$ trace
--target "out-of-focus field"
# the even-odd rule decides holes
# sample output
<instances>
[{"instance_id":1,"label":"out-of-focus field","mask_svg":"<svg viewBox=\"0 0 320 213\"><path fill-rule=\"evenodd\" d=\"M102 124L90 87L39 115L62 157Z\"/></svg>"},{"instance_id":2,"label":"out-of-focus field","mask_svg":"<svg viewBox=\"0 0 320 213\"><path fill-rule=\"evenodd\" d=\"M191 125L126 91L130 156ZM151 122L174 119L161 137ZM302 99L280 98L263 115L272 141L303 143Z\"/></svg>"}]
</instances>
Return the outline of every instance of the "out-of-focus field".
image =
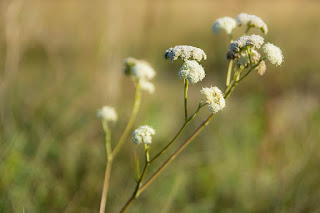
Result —
<instances>
[{"instance_id":1,"label":"out-of-focus field","mask_svg":"<svg viewBox=\"0 0 320 213\"><path fill-rule=\"evenodd\" d=\"M264 77L254 72L238 86L227 102L227 106L196 139L133 204L127 212L320 212L320 62L319 58L320 44L320 3L316 1L212 1L198 0L190 1L140 0L132 1L26 0L0 1L0 81L0 212L98 212L105 168L106 157L102 127L95 114L96 109L104 105L114 105L119 115L119 121L112 126L112 138L117 141L125 126L132 107L134 91L133 83L122 74L122 60L129 56L148 60L158 72L155 81L156 91L154 95L144 94L141 108L135 125L148 124L157 129L150 154L159 150L173 137L183 123L183 82L176 76L181 62L163 61L163 52L168 48L178 44L187 44L202 48L208 54L208 60L203 63L207 73L205 80L190 88L190 109L195 109L200 98L199 90L205 86L216 85L224 89L227 64L225 57L228 46L227 36L214 36L210 29L215 19L224 16L234 17L241 12L258 15L268 24L269 32L264 38L282 48L285 60L281 68L270 65ZM134 189L134 152L142 147L134 145L129 138L113 165L107 208L108 212L118 212ZM209 113L204 109L169 152L158 161L152 171L180 144L185 140ZM240 36L243 29L239 29L235 35Z\"/></svg>"}]
</instances>

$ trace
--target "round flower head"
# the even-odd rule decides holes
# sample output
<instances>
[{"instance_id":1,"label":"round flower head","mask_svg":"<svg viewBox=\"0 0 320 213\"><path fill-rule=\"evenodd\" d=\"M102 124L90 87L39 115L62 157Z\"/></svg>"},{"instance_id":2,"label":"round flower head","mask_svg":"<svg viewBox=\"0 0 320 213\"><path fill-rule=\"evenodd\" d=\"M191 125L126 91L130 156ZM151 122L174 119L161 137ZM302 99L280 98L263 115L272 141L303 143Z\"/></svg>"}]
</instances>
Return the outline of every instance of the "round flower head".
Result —
<instances>
[{"instance_id":1,"label":"round flower head","mask_svg":"<svg viewBox=\"0 0 320 213\"><path fill-rule=\"evenodd\" d=\"M172 47L165 51L164 56L165 59L169 59L172 61L176 60L179 58L185 61L190 60L197 60L199 63L202 59L206 61L207 57L205 53L202 49L191 46L183 45L177 45L179 46Z\"/></svg>"},{"instance_id":2,"label":"round flower head","mask_svg":"<svg viewBox=\"0 0 320 213\"><path fill-rule=\"evenodd\" d=\"M258 35L252 34L254 35L247 36L243 36L239 38L230 44L230 48L229 46L230 51L237 52L239 52L245 48L249 46L257 49L261 48L261 47L264 43L264 38Z\"/></svg>"},{"instance_id":3,"label":"round flower head","mask_svg":"<svg viewBox=\"0 0 320 213\"><path fill-rule=\"evenodd\" d=\"M202 81L205 76L205 72L204 69L197 61L193 60L189 60L185 62L180 69L179 74L178 74L181 79L186 79L192 84L194 84L200 81Z\"/></svg>"},{"instance_id":4,"label":"round flower head","mask_svg":"<svg viewBox=\"0 0 320 213\"><path fill-rule=\"evenodd\" d=\"M263 33L267 34L268 30L267 26L263 20L261 18L254 15L250 15L246 13L242 13L237 16L236 17L236 22L237 22L239 26L244 25L248 26L249 27L254 27L260 29Z\"/></svg>"},{"instance_id":5,"label":"round flower head","mask_svg":"<svg viewBox=\"0 0 320 213\"><path fill-rule=\"evenodd\" d=\"M134 58L130 57L124 60L125 69L124 67L124 70L125 74L128 75L132 76L133 78L140 79L146 79L150 80L151 79L155 76L155 72L154 70L149 63L143 60L138 60Z\"/></svg>"},{"instance_id":6,"label":"round flower head","mask_svg":"<svg viewBox=\"0 0 320 213\"><path fill-rule=\"evenodd\" d=\"M107 122L108 121L115 121L117 120L117 116L116 112L113 107L105 106L101 107L103 108L97 110L97 117Z\"/></svg>"},{"instance_id":7,"label":"round flower head","mask_svg":"<svg viewBox=\"0 0 320 213\"><path fill-rule=\"evenodd\" d=\"M278 67L283 61L283 57L282 52L280 48L270 43L268 43L264 45L262 49L265 54L267 59L273 64L277 65Z\"/></svg>"},{"instance_id":8,"label":"round flower head","mask_svg":"<svg viewBox=\"0 0 320 213\"><path fill-rule=\"evenodd\" d=\"M132 134L132 141L137 144L141 144L142 143L147 144L151 144L152 142L152 135L156 134L155 133L155 130L152 128L146 125L142 126L141 126L135 130Z\"/></svg>"},{"instance_id":9,"label":"round flower head","mask_svg":"<svg viewBox=\"0 0 320 213\"><path fill-rule=\"evenodd\" d=\"M216 20L212 27L212 31L216 34L220 33L219 32L219 31L223 31L227 34L229 35L233 32L232 31L236 26L236 22L233 18L227 17L223 17Z\"/></svg>"},{"instance_id":10,"label":"round flower head","mask_svg":"<svg viewBox=\"0 0 320 213\"><path fill-rule=\"evenodd\" d=\"M208 88L209 87L205 88L201 88L203 89L199 92L204 95L205 95L207 99L206 103L208 103L208 107L210 112L214 114L223 109L226 105L226 104L225 100L221 91L218 87L212 87Z\"/></svg>"},{"instance_id":11,"label":"round flower head","mask_svg":"<svg viewBox=\"0 0 320 213\"><path fill-rule=\"evenodd\" d=\"M259 65L254 69L257 70L257 71L260 76L264 75L264 74L266 70L266 65L265 61L261 61Z\"/></svg>"},{"instance_id":12,"label":"round flower head","mask_svg":"<svg viewBox=\"0 0 320 213\"><path fill-rule=\"evenodd\" d=\"M150 94L154 93L155 88L153 84L150 82L146 80L142 79L141 81L140 79L140 85L142 90L149 92Z\"/></svg>"}]
</instances>

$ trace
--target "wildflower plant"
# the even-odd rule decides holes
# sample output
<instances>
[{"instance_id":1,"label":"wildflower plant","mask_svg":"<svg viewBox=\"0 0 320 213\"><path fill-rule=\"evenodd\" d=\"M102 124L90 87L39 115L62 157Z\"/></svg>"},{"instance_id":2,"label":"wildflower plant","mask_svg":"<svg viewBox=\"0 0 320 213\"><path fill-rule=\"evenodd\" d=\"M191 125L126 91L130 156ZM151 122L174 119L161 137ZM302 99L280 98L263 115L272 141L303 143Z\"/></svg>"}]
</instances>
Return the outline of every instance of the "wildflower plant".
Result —
<instances>
[{"instance_id":1,"label":"wildflower plant","mask_svg":"<svg viewBox=\"0 0 320 213\"><path fill-rule=\"evenodd\" d=\"M144 146L145 162L141 173L138 157L135 158L135 175L136 185L132 194L121 210L121 212L125 212L130 205L158 176L193 140L208 124L215 115L226 107L226 100L239 83L249 75L254 70L260 75L264 74L266 70L266 60L279 67L283 61L283 56L280 48L270 43L265 43L263 36L253 34L248 35L251 28L259 28L265 35L268 31L267 25L258 16L241 13L235 19L228 17L218 18L211 28L216 35L221 31L228 35L230 40L230 44L226 53L226 59L230 61L226 74L226 87L223 93L217 86L207 86L202 88L200 92L199 102L197 109L191 114L188 113L188 92L189 84L193 85L200 82L205 78L206 74L204 69L200 62L207 59L205 52L200 48L187 45L180 45L167 49L164 53L164 58L173 61L180 59L182 60L182 64L178 74L179 78L184 80L184 122L179 130L176 134L162 149L152 156L150 154L153 138L155 131L152 127L145 125L136 128L132 133L132 142L136 144L138 149L142 144ZM106 136L106 142L107 162L103 189L100 207L100 213L105 212L108 188L112 162L122 146L133 126L141 101L141 90L145 90L151 93L154 91L154 86L151 82L155 75L155 71L147 61L128 58L124 62L124 73L132 78L136 89L132 113L125 129L114 149L111 146L111 132L108 127L108 123L112 121L116 121L117 117L114 109L110 107L104 107L97 111L97 115L102 121ZM167 159L162 164L156 171L152 173L146 181L143 179L146 177L149 166L165 152L166 152L182 133L186 126L195 118L198 113L204 106L207 106L209 111L208 117L198 126L187 140ZM246 29L242 36L233 41L233 31L236 27L246 26ZM204 97L206 101L202 101L200 97Z\"/></svg>"}]
</instances>

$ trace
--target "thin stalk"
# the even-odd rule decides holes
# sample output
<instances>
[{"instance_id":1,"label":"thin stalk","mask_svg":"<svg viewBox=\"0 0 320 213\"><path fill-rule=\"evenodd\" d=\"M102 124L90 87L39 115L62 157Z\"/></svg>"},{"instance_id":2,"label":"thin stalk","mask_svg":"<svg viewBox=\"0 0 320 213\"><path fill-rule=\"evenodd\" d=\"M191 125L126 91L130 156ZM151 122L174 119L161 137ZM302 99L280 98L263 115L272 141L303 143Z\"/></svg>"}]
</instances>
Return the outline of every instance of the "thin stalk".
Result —
<instances>
[{"instance_id":1,"label":"thin stalk","mask_svg":"<svg viewBox=\"0 0 320 213\"><path fill-rule=\"evenodd\" d=\"M109 182L112 164L112 157L111 136L111 132L109 128L108 129L107 121L106 123L103 119L102 123L105 134L106 139L106 145L107 159L107 163L105 173L103 188L101 199L100 208L100 213L104 213L105 211L106 204L109 185Z\"/></svg>"},{"instance_id":2,"label":"thin stalk","mask_svg":"<svg viewBox=\"0 0 320 213\"><path fill-rule=\"evenodd\" d=\"M187 79L184 80L184 86L185 84L184 89L184 101L185 115L185 122L186 122L188 118L187 107L187 97L188 87L188 83L189 83Z\"/></svg>"},{"instance_id":3,"label":"thin stalk","mask_svg":"<svg viewBox=\"0 0 320 213\"><path fill-rule=\"evenodd\" d=\"M141 183L150 164L155 160L169 148L181 133L183 130L192 119L194 119L194 118L201 108L208 104L202 104L200 103L197 109L187 120L179 131L173 139L158 153L150 160L149 159L149 152L146 151L146 162L141 175L138 181L135 189L132 195L121 210L120 212L124 212L134 200L135 198L139 196L141 192L139 192L140 186L141 188Z\"/></svg>"},{"instance_id":4,"label":"thin stalk","mask_svg":"<svg viewBox=\"0 0 320 213\"><path fill-rule=\"evenodd\" d=\"M130 198L123 207L120 212L125 212L126 210L134 200L135 198L139 196L138 192L141 186L141 184L146 173L147 169L148 168L150 164L149 155L149 149L146 145L145 148L145 165L143 170L138 181L137 182L135 189L131 197Z\"/></svg>"},{"instance_id":5,"label":"thin stalk","mask_svg":"<svg viewBox=\"0 0 320 213\"><path fill-rule=\"evenodd\" d=\"M181 153L186 146L191 143L191 142L202 130L205 126L207 126L210 121L214 115L215 114L210 114L210 115L197 129L180 147L180 148L177 149L169 158L147 181L142 185L138 191L138 195L142 193L154 180L171 162L171 161L175 159L178 154Z\"/></svg>"},{"instance_id":6,"label":"thin stalk","mask_svg":"<svg viewBox=\"0 0 320 213\"><path fill-rule=\"evenodd\" d=\"M197 114L202 107L208 104L199 104L198 108L197 109L187 120L183 125L179 131L173 139L159 152L150 160L150 164L152 162L165 152L174 142L178 137L184 129L191 121Z\"/></svg>"},{"instance_id":7,"label":"thin stalk","mask_svg":"<svg viewBox=\"0 0 320 213\"><path fill-rule=\"evenodd\" d=\"M105 212L105 211L107 199L109 184L111 170L112 164L112 160L109 159L107 162L105 174L103 189L102 196L101 195L100 211L98 212L103 213Z\"/></svg>"},{"instance_id":8,"label":"thin stalk","mask_svg":"<svg viewBox=\"0 0 320 213\"><path fill-rule=\"evenodd\" d=\"M140 84L138 81L136 85L134 104L133 105L133 109L131 114L127 125L123 133L113 151L112 152L111 143L111 135L107 125L103 121L103 127L106 133L106 141L107 161L105 175L103 189L101 198L100 209L99 213L104 213L106 208L108 190L109 188L110 172L111 174L112 163L115 156L117 155L123 144L128 135L128 134L132 127L137 115L141 102L141 97Z\"/></svg>"},{"instance_id":9,"label":"thin stalk","mask_svg":"<svg viewBox=\"0 0 320 213\"><path fill-rule=\"evenodd\" d=\"M140 107L141 101L141 96L140 83L138 82L136 86L134 104L133 109L127 125L119 141L115 147L113 153L112 152L113 157L115 157L121 148L131 129L133 125Z\"/></svg>"},{"instance_id":10,"label":"thin stalk","mask_svg":"<svg viewBox=\"0 0 320 213\"><path fill-rule=\"evenodd\" d=\"M233 65L233 60L230 60L228 68L227 76L226 81L226 86L229 86L231 78L232 69ZM230 36L230 43L233 42L232 37L232 33Z\"/></svg>"},{"instance_id":11,"label":"thin stalk","mask_svg":"<svg viewBox=\"0 0 320 213\"><path fill-rule=\"evenodd\" d=\"M240 79L235 82L238 83L244 79L250 72L258 66L259 66L259 64L266 58L261 58L258 62L258 63L252 66Z\"/></svg>"},{"instance_id":12,"label":"thin stalk","mask_svg":"<svg viewBox=\"0 0 320 213\"><path fill-rule=\"evenodd\" d=\"M231 77L233 62L233 60L230 60L228 68L228 71L226 81L226 86L229 86Z\"/></svg>"}]
</instances>

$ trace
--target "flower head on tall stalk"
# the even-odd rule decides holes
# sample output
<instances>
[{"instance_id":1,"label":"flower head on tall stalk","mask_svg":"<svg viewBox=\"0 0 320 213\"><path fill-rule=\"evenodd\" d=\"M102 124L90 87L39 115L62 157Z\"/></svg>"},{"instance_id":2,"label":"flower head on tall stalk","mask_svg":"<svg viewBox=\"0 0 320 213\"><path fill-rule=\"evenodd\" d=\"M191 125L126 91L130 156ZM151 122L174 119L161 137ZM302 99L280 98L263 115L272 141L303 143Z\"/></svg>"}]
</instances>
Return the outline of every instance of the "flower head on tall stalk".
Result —
<instances>
[{"instance_id":1,"label":"flower head on tall stalk","mask_svg":"<svg viewBox=\"0 0 320 213\"><path fill-rule=\"evenodd\" d=\"M155 130L151 127L147 125L143 125L145 126L141 126L135 130L134 131L132 134L132 141L137 144L146 144L150 145L152 142L152 135L156 134L155 133Z\"/></svg>"},{"instance_id":2,"label":"flower head on tall stalk","mask_svg":"<svg viewBox=\"0 0 320 213\"><path fill-rule=\"evenodd\" d=\"M169 59L172 61L179 59L177 58L183 59L184 63L180 69L179 74L178 74L181 79L184 79L184 94L185 122L187 122L188 118L187 99L188 87L189 83L194 84L200 81L202 81L205 76L205 72L202 66L198 63L202 60L206 60L207 58L206 54L205 53L202 49L196 47L185 45L177 45L177 46L169 48L169 49L165 51L164 56L165 59Z\"/></svg>"},{"instance_id":3,"label":"flower head on tall stalk","mask_svg":"<svg viewBox=\"0 0 320 213\"><path fill-rule=\"evenodd\" d=\"M233 30L237 25L235 19L228 17L221 17L223 18L218 18L214 23L212 27L212 31L216 34L219 34L220 31L222 31L231 36Z\"/></svg>"},{"instance_id":4,"label":"flower head on tall stalk","mask_svg":"<svg viewBox=\"0 0 320 213\"><path fill-rule=\"evenodd\" d=\"M152 67L147 61L143 60L139 60L132 57L131 57L124 59L124 73L129 76L131 76L134 82L136 83L140 83L141 89L146 91L150 93L153 93L155 89L153 84L149 81L151 80L155 77L156 73Z\"/></svg>"},{"instance_id":5,"label":"flower head on tall stalk","mask_svg":"<svg viewBox=\"0 0 320 213\"><path fill-rule=\"evenodd\" d=\"M197 61L193 60L186 60L180 69L179 73L178 74L181 79L185 79L188 80L189 83L194 84L200 81L202 81L205 76L205 72L204 69Z\"/></svg>"},{"instance_id":6,"label":"flower head on tall stalk","mask_svg":"<svg viewBox=\"0 0 320 213\"><path fill-rule=\"evenodd\" d=\"M264 21L259 17L254 15L250 15L246 13L242 13L236 16L236 21L239 26L243 26L241 25L247 26L248 30L249 29L252 27L260 29L263 33L267 34L268 32L268 28Z\"/></svg>"},{"instance_id":7,"label":"flower head on tall stalk","mask_svg":"<svg viewBox=\"0 0 320 213\"><path fill-rule=\"evenodd\" d=\"M116 112L114 108L109 106L103 106L103 107L97 110L97 117L104 121L105 122L109 122L109 121L113 122L117 121L118 117Z\"/></svg>"},{"instance_id":8,"label":"flower head on tall stalk","mask_svg":"<svg viewBox=\"0 0 320 213\"><path fill-rule=\"evenodd\" d=\"M129 120L126 127L121 136L118 142L113 149L111 145L110 132L105 122L103 122L103 126L106 133L106 141L107 161L104 181L101 199L100 206L100 213L104 213L106 208L107 197L109 186L109 181L111 170L113 160L120 150L126 139L133 125L140 107L141 99L141 89L150 92L148 93L153 93L155 89L153 84L149 80L153 79L156 73L149 63L143 60L140 60L130 57L124 60L124 72L126 75L131 77L135 84L135 91L133 107ZM113 109L109 107L104 107L98 111L97 116L103 120L108 121L112 121L117 119L117 115Z\"/></svg>"}]
</instances>

